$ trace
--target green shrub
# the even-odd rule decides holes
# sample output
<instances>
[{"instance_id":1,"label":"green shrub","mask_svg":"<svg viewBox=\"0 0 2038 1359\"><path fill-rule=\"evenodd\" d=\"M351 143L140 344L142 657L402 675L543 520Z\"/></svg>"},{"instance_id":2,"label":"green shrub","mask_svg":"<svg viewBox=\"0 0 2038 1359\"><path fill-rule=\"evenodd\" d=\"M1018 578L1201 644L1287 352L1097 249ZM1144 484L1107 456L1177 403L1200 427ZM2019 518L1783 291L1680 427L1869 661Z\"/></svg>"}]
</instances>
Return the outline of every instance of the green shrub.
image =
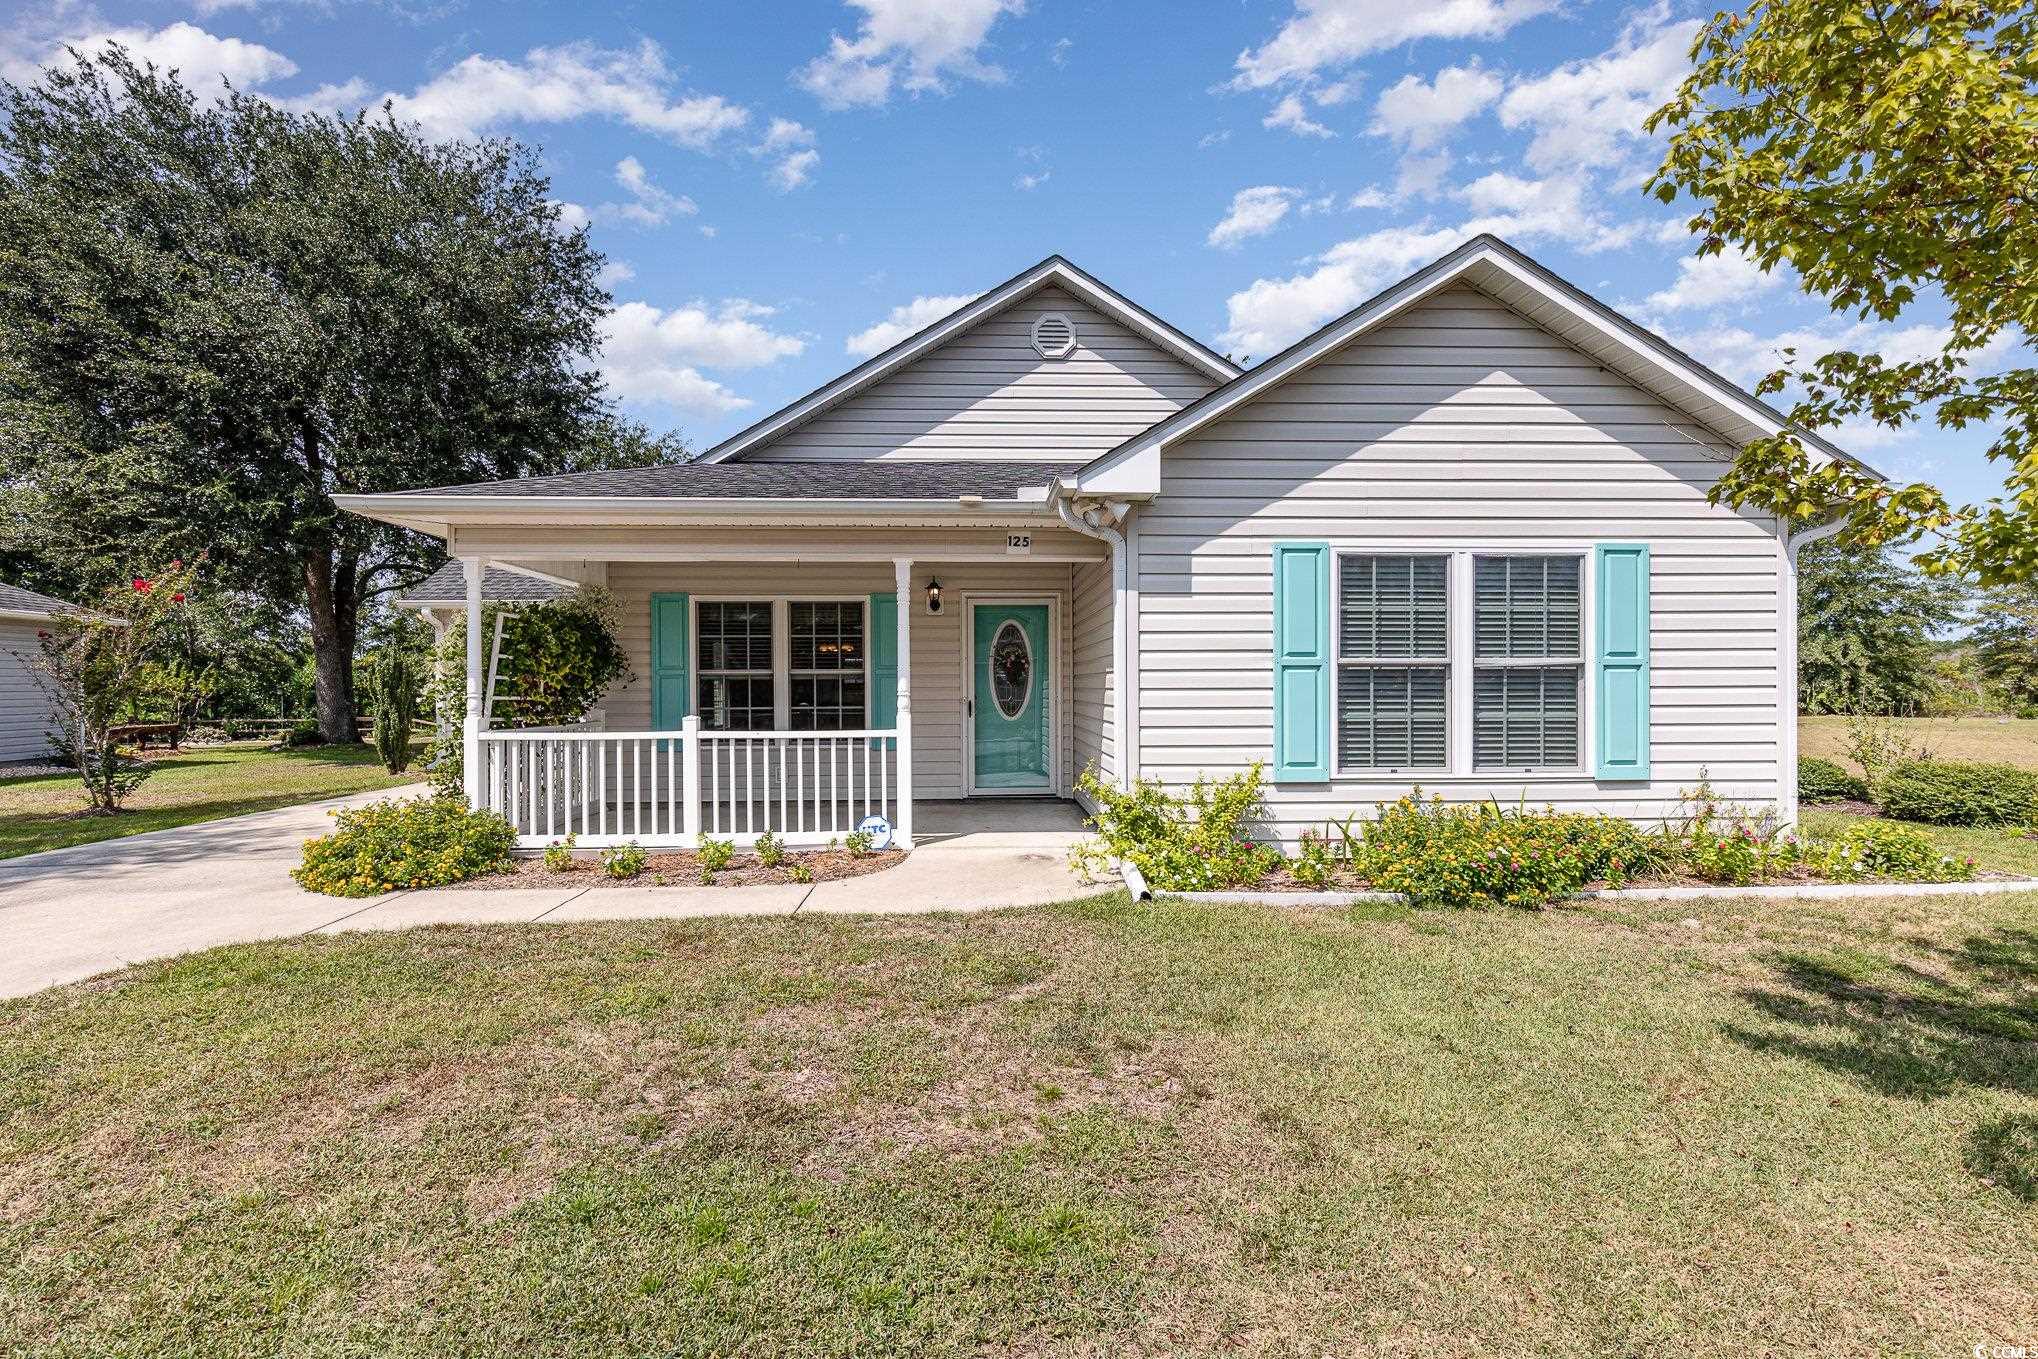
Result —
<instances>
[{"instance_id":1,"label":"green shrub","mask_svg":"<svg viewBox=\"0 0 2038 1359\"><path fill-rule=\"evenodd\" d=\"M2038 807L2038 773L2005 764L1918 760L1897 766L1884 780L1879 803L1887 815L1903 820L1950 825L2026 824Z\"/></svg>"},{"instance_id":2,"label":"green shrub","mask_svg":"<svg viewBox=\"0 0 2038 1359\"><path fill-rule=\"evenodd\" d=\"M1574 893L1596 878L1617 882L1650 865L1654 857L1648 838L1626 821L1608 816L1505 810L1492 803L1450 806L1438 798L1422 800L1419 789L1393 803L1379 804L1377 817L1365 826L1355 852L1355 867L1376 888L1401 895L1416 905L1496 904L1533 907Z\"/></svg>"},{"instance_id":3,"label":"green shrub","mask_svg":"<svg viewBox=\"0 0 2038 1359\"><path fill-rule=\"evenodd\" d=\"M872 853L874 848L874 837L870 832L859 830L848 833L844 839L844 845L851 858L862 858Z\"/></svg>"},{"instance_id":4,"label":"green shrub","mask_svg":"<svg viewBox=\"0 0 2038 1359\"><path fill-rule=\"evenodd\" d=\"M760 864L767 868L776 868L783 862L785 855L784 840L767 830L756 838L753 848Z\"/></svg>"},{"instance_id":5,"label":"green shrub","mask_svg":"<svg viewBox=\"0 0 2038 1359\"><path fill-rule=\"evenodd\" d=\"M804 864L793 864L789 870L789 875L792 882L802 884L809 884L813 882L813 873L811 868Z\"/></svg>"},{"instance_id":6,"label":"green shrub","mask_svg":"<svg viewBox=\"0 0 2038 1359\"><path fill-rule=\"evenodd\" d=\"M312 718L303 718L298 720L281 736L280 743L283 747L291 749L318 746L325 742L316 720Z\"/></svg>"},{"instance_id":7,"label":"green shrub","mask_svg":"<svg viewBox=\"0 0 2038 1359\"><path fill-rule=\"evenodd\" d=\"M702 873L702 881L712 879L713 874L727 868L733 860L735 849L733 840L719 840L703 835L699 839L696 857Z\"/></svg>"},{"instance_id":8,"label":"green shrub","mask_svg":"<svg viewBox=\"0 0 2038 1359\"><path fill-rule=\"evenodd\" d=\"M1327 836L1312 830L1305 830L1302 834L1297 857L1288 864L1289 871L1296 880L1307 886L1319 888L1329 886L1339 865L1339 853Z\"/></svg>"},{"instance_id":9,"label":"green shrub","mask_svg":"<svg viewBox=\"0 0 2038 1359\"><path fill-rule=\"evenodd\" d=\"M575 864L573 851L576 837L570 833L563 841L557 841L547 846L543 852L543 864L546 869L555 872L563 872L571 870Z\"/></svg>"},{"instance_id":10,"label":"green shrub","mask_svg":"<svg viewBox=\"0 0 2038 1359\"><path fill-rule=\"evenodd\" d=\"M613 879L624 880L636 877L643 871L648 861L648 852L641 846L633 841L622 845L605 848L601 853L600 862L602 871Z\"/></svg>"},{"instance_id":11,"label":"green shrub","mask_svg":"<svg viewBox=\"0 0 2038 1359\"><path fill-rule=\"evenodd\" d=\"M1071 865L1087 876L1098 879L1114 871L1117 860L1131 861L1154 890L1205 890L1251 885L1282 862L1279 849L1252 841L1248 829L1262 817L1262 766L1258 763L1217 783L1200 777L1186 795L1172 795L1156 780L1138 780L1130 790L1122 790L1100 778L1094 768L1084 770L1078 785L1098 808L1088 822L1100 833L1071 850Z\"/></svg>"},{"instance_id":12,"label":"green shrub","mask_svg":"<svg viewBox=\"0 0 2038 1359\"><path fill-rule=\"evenodd\" d=\"M1755 812L1722 800L1703 777L1697 788L1684 791L1681 797L1682 816L1666 829L1662 839L1669 857L1675 858L1684 872L1705 882L1727 885L1744 885L1794 873L1806 863L1805 847L1795 833L1783 828L1769 811Z\"/></svg>"},{"instance_id":13,"label":"green shrub","mask_svg":"<svg viewBox=\"0 0 2038 1359\"><path fill-rule=\"evenodd\" d=\"M302 864L291 875L306 890L343 897L373 896L399 888L440 886L508 868L516 833L508 821L493 812L475 812L458 800L427 796L378 802L339 812L334 833L306 842Z\"/></svg>"},{"instance_id":14,"label":"green shrub","mask_svg":"<svg viewBox=\"0 0 2038 1359\"><path fill-rule=\"evenodd\" d=\"M417 708L418 678L407 654L399 647L389 647L371 670L370 704L373 715L371 741L386 770L393 774L404 772L410 764L412 734Z\"/></svg>"},{"instance_id":15,"label":"green shrub","mask_svg":"<svg viewBox=\"0 0 2038 1359\"><path fill-rule=\"evenodd\" d=\"M1842 881L1870 878L1903 881L1967 881L1975 875L1976 863L1971 857L1943 855L1923 832L1885 821L1871 820L1854 823L1838 839L1818 846L1816 863L1823 876Z\"/></svg>"},{"instance_id":16,"label":"green shrub","mask_svg":"<svg viewBox=\"0 0 2038 1359\"><path fill-rule=\"evenodd\" d=\"M1798 788L1800 800L1807 802L1866 800L1868 791L1865 781L1849 772L1837 762L1815 757L1803 757L1798 760Z\"/></svg>"}]
</instances>

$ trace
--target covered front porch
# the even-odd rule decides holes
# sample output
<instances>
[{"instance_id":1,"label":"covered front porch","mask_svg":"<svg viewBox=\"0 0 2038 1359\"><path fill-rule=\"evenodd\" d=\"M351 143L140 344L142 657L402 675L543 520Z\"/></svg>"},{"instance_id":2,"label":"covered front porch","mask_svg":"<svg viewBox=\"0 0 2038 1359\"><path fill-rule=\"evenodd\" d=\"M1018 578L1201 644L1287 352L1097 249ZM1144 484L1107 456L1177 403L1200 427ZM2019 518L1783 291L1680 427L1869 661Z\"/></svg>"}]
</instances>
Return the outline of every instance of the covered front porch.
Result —
<instances>
[{"instance_id":1,"label":"covered front porch","mask_svg":"<svg viewBox=\"0 0 2038 1359\"><path fill-rule=\"evenodd\" d=\"M1034 802L1067 808L1082 767L1110 765L1111 576L1107 544L1060 527L1018 535L871 529L830 540L778 526L737 547L723 530L643 535L625 549L550 542L460 556L467 575L468 694L464 748L469 800L510 819L525 849L573 838L578 846L693 847L703 836L749 846L767 832L790 846L824 845L863 830L908 849L924 837L922 805L969 806L1025 823ZM612 598L632 676L611 690L589 722L564 729L510 729L515 704L489 700L492 657L479 584L493 566L534 570L604 588Z\"/></svg>"}]
</instances>

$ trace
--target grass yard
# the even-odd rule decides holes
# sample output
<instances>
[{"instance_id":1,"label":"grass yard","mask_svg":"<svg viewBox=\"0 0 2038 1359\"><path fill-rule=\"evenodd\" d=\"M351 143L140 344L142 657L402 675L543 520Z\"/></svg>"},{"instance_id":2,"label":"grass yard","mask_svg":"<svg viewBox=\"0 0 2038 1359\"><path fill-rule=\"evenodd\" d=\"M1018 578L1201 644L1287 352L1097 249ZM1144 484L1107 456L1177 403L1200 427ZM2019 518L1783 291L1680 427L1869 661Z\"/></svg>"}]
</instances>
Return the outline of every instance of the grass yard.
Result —
<instances>
[{"instance_id":1,"label":"grass yard","mask_svg":"<svg viewBox=\"0 0 2038 1359\"><path fill-rule=\"evenodd\" d=\"M151 757L155 772L130 799L118 817L78 816L84 798L74 775L62 774L0 780L0 859L414 782L424 777L415 765L410 773L391 777L368 746L318 748L281 752L248 745L205 748Z\"/></svg>"},{"instance_id":2,"label":"grass yard","mask_svg":"<svg viewBox=\"0 0 2038 1359\"><path fill-rule=\"evenodd\" d=\"M1775 904L1707 902L1514 912L1278 911L1099 898L1050 911L869 921L811 918L438 929L221 949L0 1005L0 1352L83 1355L649 1355L1968 1353L2038 1332L2038 896Z\"/></svg>"},{"instance_id":3,"label":"grass yard","mask_svg":"<svg viewBox=\"0 0 2038 1359\"><path fill-rule=\"evenodd\" d=\"M2038 719L1979 717L1949 718L1889 718L1893 725L1924 752L1939 759L2006 763L2038 770ZM1838 716L1800 716L1799 721L1800 755L1834 760L1858 775L1861 771L1848 753L1847 718Z\"/></svg>"}]
</instances>

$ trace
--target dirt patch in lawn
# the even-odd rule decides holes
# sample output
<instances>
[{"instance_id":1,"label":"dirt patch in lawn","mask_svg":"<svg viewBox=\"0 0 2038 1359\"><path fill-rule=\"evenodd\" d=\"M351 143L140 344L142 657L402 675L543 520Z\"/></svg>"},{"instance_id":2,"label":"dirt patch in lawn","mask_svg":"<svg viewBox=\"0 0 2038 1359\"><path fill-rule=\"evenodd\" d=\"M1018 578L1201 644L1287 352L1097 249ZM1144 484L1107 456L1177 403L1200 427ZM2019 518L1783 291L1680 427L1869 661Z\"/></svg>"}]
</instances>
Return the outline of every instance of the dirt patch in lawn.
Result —
<instances>
[{"instance_id":1,"label":"dirt patch in lawn","mask_svg":"<svg viewBox=\"0 0 2038 1359\"><path fill-rule=\"evenodd\" d=\"M753 856L741 856L703 884L699 857L693 852L651 853L638 876L620 879L607 875L596 857L578 858L570 870L549 869L540 858L521 860L508 872L479 877L450 886L466 889L589 887L633 888L704 885L726 887L790 884L803 881L794 870L804 868L810 875L804 882L820 882L857 877L891 868L904 860L905 851L891 850L856 856L842 849L787 853L780 864L768 868Z\"/></svg>"}]
</instances>

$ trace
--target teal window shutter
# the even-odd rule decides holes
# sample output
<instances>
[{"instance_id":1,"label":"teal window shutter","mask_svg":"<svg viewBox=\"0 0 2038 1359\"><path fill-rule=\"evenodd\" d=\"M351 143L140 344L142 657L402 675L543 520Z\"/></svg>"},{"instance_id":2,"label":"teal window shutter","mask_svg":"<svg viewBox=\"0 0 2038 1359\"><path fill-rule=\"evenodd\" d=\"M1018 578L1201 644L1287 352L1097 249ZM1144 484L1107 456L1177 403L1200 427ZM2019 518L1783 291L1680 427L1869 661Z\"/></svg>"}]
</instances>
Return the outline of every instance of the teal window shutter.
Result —
<instances>
[{"instance_id":1,"label":"teal window shutter","mask_svg":"<svg viewBox=\"0 0 2038 1359\"><path fill-rule=\"evenodd\" d=\"M1601 544L1596 547L1597 616L1596 641L1597 691L1597 776L1602 779L1632 780L1650 778L1650 657L1649 653L1650 557L1646 544Z\"/></svg>"},{"instance_id":2,"label":"teal window shutter","mask_svg":"<svg viewBox=\"0 0 2038 1359\"><path fill-rule=\"evenodd\" d=\"M651 596L652 729L670 730L679 728L689 711L689 596L684 593L656 593Z\"/></svg>"},{"instance_id":3,"label":"teal window shutter","mask_svg":"<svg viewBox=\"0 0 2038 1359\"><path fill-rule=\"evenodd\" d=\"M869 596L869 655L871 659L869 717L869 725L875 729L887 729L896 726L898 669L897 636L898 602L895 592L874 593Z\"/></svg>"},{"instance_id":4,"label":"teal window shutter","mask_svg":"<svg viewBox=\"0 0 2038 1359\"><path fill-rule=\"evenodd\" d=\"M1277 543L1274 548L1274 781L1279 782L1325 781L1330 773L1330 673L1331 661L1330 552L1326 542Z\"/></svg>"}]
</instances>

